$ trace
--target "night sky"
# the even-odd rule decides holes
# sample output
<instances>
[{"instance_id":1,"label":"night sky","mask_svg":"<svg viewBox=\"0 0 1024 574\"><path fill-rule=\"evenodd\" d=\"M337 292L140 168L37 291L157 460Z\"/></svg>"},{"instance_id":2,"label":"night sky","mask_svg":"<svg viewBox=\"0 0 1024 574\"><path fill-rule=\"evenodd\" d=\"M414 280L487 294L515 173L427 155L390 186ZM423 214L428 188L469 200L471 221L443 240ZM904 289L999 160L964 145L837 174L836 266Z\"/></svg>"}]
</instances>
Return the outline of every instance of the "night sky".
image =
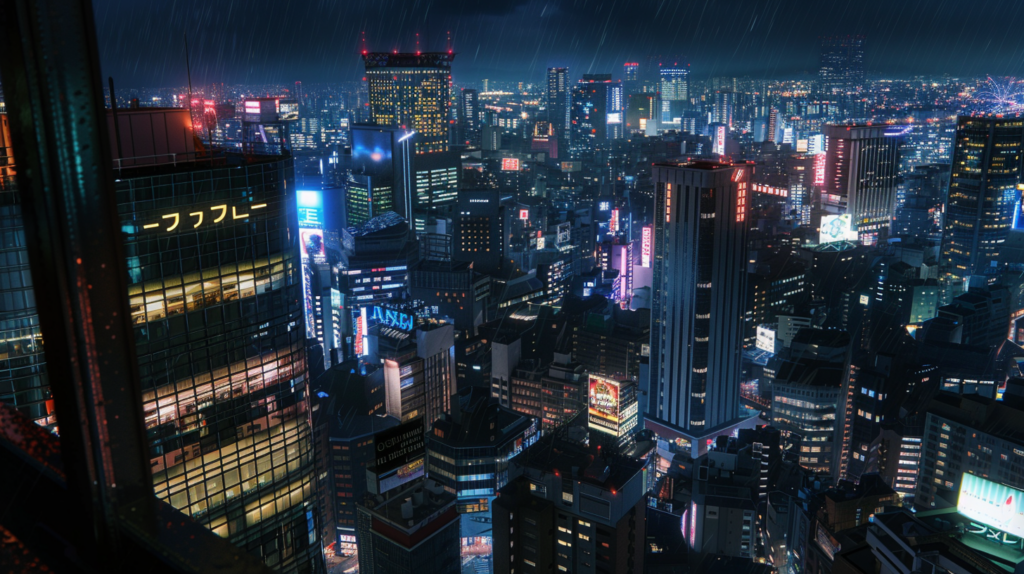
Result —
<instances>
[{"instance_id":1,"label":"night sky","mask_svg":"<svg viewBox=\"0 0 1024 574\"><path fill-rule=\"evenodd\" d=\"M353 0L159 0L94 0L104 77L112 74L120 87L163 87L183 85L186 80L182 35L187 32L191 51L193 84L234 83L337 82L361 79L361 33L365 31L369 50L415 50L415 33L420 33L422 50L444 50L449 29L457 55L453 74L456 82L475 82L484 79L538 81L548 66L568 66L573 74L610 72L619 77L624 61L686 61L695 76L746 75L756 78L785 78L816 70L818 35L862 34L867 37L866 69L879 74L1021 75L1024 71L1024 37L1018 26L1024 19L1024 0Z\"/></svg>"}]
</instances>

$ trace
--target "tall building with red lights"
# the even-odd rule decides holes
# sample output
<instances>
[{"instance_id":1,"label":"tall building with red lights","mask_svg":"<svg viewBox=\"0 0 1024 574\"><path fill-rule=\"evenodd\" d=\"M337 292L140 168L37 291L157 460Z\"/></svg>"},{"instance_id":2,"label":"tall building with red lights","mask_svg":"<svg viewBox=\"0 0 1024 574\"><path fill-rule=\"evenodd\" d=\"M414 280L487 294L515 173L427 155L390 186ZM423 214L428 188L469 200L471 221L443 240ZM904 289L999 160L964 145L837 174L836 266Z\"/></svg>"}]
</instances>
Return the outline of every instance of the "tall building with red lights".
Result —
<instances>
[{"instance_id":1,"label":"tall building with red lights","mask_svg":"<svg viewBox=\"0 0 1024 574\"><path fill-rule=\"evenodd\" d=\"M363 56L369 92L369 102L371 122L377 125L410 129L416 132L413 140L416 154L421 154L448 151L448 125L451 84L451 64L455 56L453 52L390 53L386 52L365 52Z\"/></svg>"}]
</instances>

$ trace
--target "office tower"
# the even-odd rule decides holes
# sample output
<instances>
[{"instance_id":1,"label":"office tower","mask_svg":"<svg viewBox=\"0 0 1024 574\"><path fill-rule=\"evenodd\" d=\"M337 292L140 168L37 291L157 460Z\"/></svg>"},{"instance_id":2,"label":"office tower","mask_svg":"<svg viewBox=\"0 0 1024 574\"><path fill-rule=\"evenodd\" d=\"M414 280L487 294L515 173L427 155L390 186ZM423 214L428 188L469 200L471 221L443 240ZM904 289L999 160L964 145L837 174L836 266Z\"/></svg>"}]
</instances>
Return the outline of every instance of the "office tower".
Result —
<instances>
[{"instance_id":1,"label":"office tower","mask_svg":"<svg viewBox=\"0 0 1024 574\"><path fill-rule=\"evenodd\" d=\"M422 574L426 573L457 574L461 573L460 554L460 517L455 506L456 496L445 491L442 485L435 480L427 478L414 481L406 488L383 499L379 497L369 499L357 507L357 522L359 546L359 572L369 574Z\"/></svg>"},{"instance_id":2,"label":"office tower","mask_svg":"<svg viewBox=\"0 0 1024 574\"><path fill-rule=\"evenodd\" d=\"M581 446L553 436L546 436L522 456L523 474L503 488L491 507L494 538L494 573L501 574L535 571L541 566L553 572L644 572L646 526L644 505L649 461L626 456L603 455L597 448Z\"/></svg>"},{"instance_id":3,"label":"office tower","mask_svg":"<svg viewBox=\"0 0 1024 574\"><path fill-rule=\"evenodd\" d=\"M40 425L49 426L56 424L50 393L47 371L31 273L29 269L19 192L15 182L16 161L10 142L7 114L0 113L0 211L4 216L0 224L0 230L13 239L7 242L5 263L0 268L0 328L7 343L5 355L11 366L0 373L0 401L18 410Z\"/></svg>"},{"instance_id":4,"label":"office tower","mask_svg":"<svg viewBox=\"0 0 1024 574\"><path fill-rule=\"evenodd\" d=\"M689 97L688 86L688 77L689 71L688 67L677 64L663 64L660 69L660 89L661 109L660 120L663 125L673 123L675 118L682 117L682 112L686 109Z\"/></svg>"},{"instance_id":5,"label":"office tower","mask_svg":"<svg viewBox=\"0 0 1024 574\"><path fill-rule=\"evenodd\" d=\"M798 454L800 466L814 472L830 473L839 450L835 443L837 411L851 346L850 336L846 331L802 328L794 336L787 351L782 351L773 369L775 374L770 383L772 407L771 412L772 425L781 431L787 450Z\"/></svg>"},{"instance_id":6,"label":"office tower","mask_svg":"<svg viewBox=\"0 0 1024 574\"><path fill-rule=\"evenodd\" d=\"M459 143L470 147L479 147L480 143L480 112L478 94L477 90L469 88L463 88L460 93L458 116L460 134L459 139Z\"/></svg>"},{"instance_id":7,"label":"office tower","mask_svg":"<svg viewBox=\"0 0 1024 574\"><path fill-rule=\"evenodd\" d=\"M321 553L314 524L316 511L312 493L314 476L305 359L300 252L306 254L316 247L299 239L293 160L280 156L227 157L225 166L162 160L167 155L138 158L122 157L116 188L127 256L128 293L143 391L142 398L156 496L285 573L303 571ZM143 108L119 111L123 149L154 149L191 143L168 142L150 126L187 126L188 110ZM165 187L155 173L171 174L180 185ZM235 237L234 247L225 249L219 238ZM212 260L208 249L219 254Z\"/></svg>"},{"instance_id":8,"label":"office tower","mask_svg":"<svg viewBox=\"0 0 1024 574\"><path fill-rule=\"evenodd\" d=\"M419 420L429 429L430 425L451 410L451 397L455 393L454 328L451 324L426 324L415 326L413 316L402 311L378 306L372 310L372 320L379 321L369 329L368 346L369 363L383 364L385 392L385 407L387 414L406 423Z\"/></svg>"},{"instance_id":9,"label":"office tower","mask_svg":"<svg viewBox=\"0 0 1024 574\"><path fill-rule=\"evenodd\" d=\"M359 227L371 219L390 211L396 212L407 220L412 220L413 212L411 159L411 132L401 129L368 125L353 125L350 130L352 145L352 165L346 183L345 201L346 227Z\"/></svg>"},{"instance_id":10,"label":"office tower","mask_svg":"<svg viewBox=\"0 0 1024 574\"><path fill-rule=\"evenodd\" d=\"M473 262L475 270L488 274L495 274L503 267L504 251L505 207L501 204L499 190L463 190L459 192L458 205L458 214L454 223L454 251L452 256L453 260Z\"/></svg>"},{"instance_id":11,"label":"office tower","mask_svg":"<svg viewBox=\"0 0 1024 574\"><path fill-rule=\"evenodd\" d=\"M562 143L562 149L568 149L571 139L570 99L571 95L570 81L568 68L548 68L547 76L546 107L549 121L554 128L557 137Z\"/></svg>"},{"instance_id":12,"label":"office tower","mask_svg":"<svg viewBox=\"0 0 1024 574\"><path fill-rule=\"evenodd\" d=\"M777 133L781 125L779 114L780 114L779 110L775 107L771 107L769 113L767 127L766 137L765 141L777 142Z\"/></svg>"},{"instance_id":13,"label":"office tower","mask_svg":"<svg viewBox=\"0 0 1024 574\"><path fill-rule=\"evenodd\" d=\"M427 449L427 470L430 476L442 484L447 492L457 495L457 510L463 515L461 538L467 556L483 549L489 556L491 532L490 517L491 505L497 494L517 473L514 460L540 438L540 425L538 420L499 405L486 388L468 387L460 390L453 400L452 413L434 422L429 432L430 439Z\"/></svg>"},{"instance_id":14,"label":"office tower","mask_svg":"<svg viewBox=\"0 0 1024 574\"><path fill-rule=\"evenodd\" d=\"M637 133L648 133L649 128L656 128L658 115L657 108L657 99L654 95L648 94L637 94L636 93L628 95L628 103L626 113L626 124L625 129L628 134Z\"/></svg>"},{"instance_id":15,"label":"office tower","mask_svg":"<svg viewBox=\"0 0 1024 574\"><path fill-rule=\"evenodd\" d=\"M970 276L984 274L989 267L997 265L1009 231L1015 223L1015 210L1021 195L1016 188L1021 176L1021 162L1024 155L1024 118L977 117L962 116L958 119L952 170L945 209L940 265L941 281L946 292L944 301L965 291Z\"/></svg>"},{"instance_id":16,"label":"office tower","mask_svg":"<svg viewBox=\"0 0 1024 574\"><path fill-rule=\"evenodd\" d=\"M624 105L621 82L613 81L610 74L586 74L572 90L571 113L572 128L571 147L574 158L593 148L593 144L611 141L623 137Z\"/></svg>"},{"instance_id":17,"label":"office tower","mask_svg":"<svg viewBox=\"0 0 1024 574\"><path fill-rule=\"evenodd\" d=\"M613 307L610 316L593 313L588 316L585 324L573 326L573 357L582 364L588 372L623 376L632 381L639 381L640 362L643 349L650 342L650 309L631 311Z\"/></svg>"},{"instance_id":18,"label":"office tower","mask_svg":"<svg viewBox=\"0 0 1024 574\"><path fill-rule=\"evenodd\" d=\"M414 172L415 207L412 213L417 234L423 233L428 219L437 212L455 204L457 200L461 162L458 152L451 151L417 155L413 158Z\"/></svg>"},{"instance_id":19,"label":"office tower","mask_svg":"<svg viewBox=\"0 0 1024 574\"><path fill-rule=\"evenodd\" d=\"M863 243L870 245L887 240L894 213L897 184L899 172L899 149L904 131L903 126L825 126L826 144L825 175L822 201L828 213L849 214L853 229Z\"/></svg>"},{"instance_id":20,"label":"office tower","mask_svg":"<svg viewBox=\"0 0 1024 574\"><path fill-rule=\"evenodd\" d=\"M966 481L974 483L983 478L1020 490L1024 490L1024 475L1020 470L1024 442L1021 438L1024 404L1020 396L1007 395L1000 401L975 395L958 395L951 393L941 393L928 404L923 434L921 472L914 501L916 507L921 510L955 506Z\"/></svg>"},{"instance_id":21,"label":"office tower","mask_svg":"<svg viewBox=\"0 0 1024 574\"><path fill-rule=\"evenodd\" d=\"M317 438L318 466L318 497L321 502L321 519L319 524L325 548L333 544L336 554L349 556L357 552L356 538L357 502L369 491L366 469L375 463L375 435L399 426L398 418L385 416L383 371L371 365L362 371L357 361L351 360L332 366L310 383L319 407L314 413L314 433Z\"/></svg>"},{"instance_id":22,"label":"office tower","mask_svg":"<svg viewBox=\"0 0 1024 574\"><path fill-rule=\"evenodd\" d=\"M624 64L623 71L623 84L625 92L625 96L627 97L639 91L639 63L635 62L628 62Z\"/></svg>"},{"instance_id":23,"label":"office tower","mask_svg":"<svg viewBox=\"0 0 1024 574\"><path fill-rule=\"evenodd\" d=\"M713 116L713 123L724 124L730 132L733 128L733 124L736 102L736 92L720 91L714 93Z\"/></svg>"},{"instance_id":24,"label":"office tower","mask_svg":"<svg viewBox=\"0 0 1024 574\"><path fill-rule=\"evenodd\" d=\"M821 38L820 47L820 59L819 78L821 85L821 90L824 95L841 94L855 89L863 84L864 78L864 44L865 40L863 36L836 36Z\"/></svg>"},{"instance_id":25,"label":"office tower","mask_svg":"<svg viewBox=\"0 0 1024 574\"><path fill-rule=\"evenodd\" d=\"M746 293L747 205L753 166L742 164L733 165L702 161L679 165L657 164L652 168L655 185L655 215L651 337L647 427L661 436L677 438L692 449L694 458L707 447L702 439L739 421L739 393Z\"/></svg>"},{"instance_id":26,"label":"office tower","mask_svg":"<svg viewBox=\"0 0 1024 574\"><path fill-rule=\"evenodd\" d=\"M416 154L448 151L448 121L450 102L451 64L454 58L454 53L400 53L372 52L362 54L369 91L369 103L371 122L379 126L386 126L415 131L414 142Z\"/></svg>"}]
</instances>

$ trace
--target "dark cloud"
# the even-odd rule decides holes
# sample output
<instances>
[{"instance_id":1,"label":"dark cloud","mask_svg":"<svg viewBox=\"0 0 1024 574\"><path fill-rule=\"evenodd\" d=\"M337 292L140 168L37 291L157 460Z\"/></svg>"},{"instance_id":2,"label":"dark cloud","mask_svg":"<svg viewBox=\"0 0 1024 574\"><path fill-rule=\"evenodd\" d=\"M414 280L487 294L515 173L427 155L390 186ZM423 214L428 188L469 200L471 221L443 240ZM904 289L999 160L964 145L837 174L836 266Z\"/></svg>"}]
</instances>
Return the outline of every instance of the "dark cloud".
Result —
<instances>
[{"instance_id":1,"label":"dark cloud","mask_svg":"<svg viewBox=\"0 0 1024 574\"><path fill-rule=\"evenodd\" d=\"M1017 75L1024 64L1024 38L1014 27L1024 16L1024 3L1017 0L745 0L382 0L374 2L315 0L285 2L266 0L170 1L94 0L104 70L124 86L179 86L185 81L182 35L189 34L195 82L255 83L296 81L333 82L361 78L359 52L364 34L371 50L413 50L418 32L421 49L446 49L449 35L458 54L454 70L457 81L476 81L482 78L537 80L549 65L568 65L575 74L601 71L618 73L624 60L685 59L697 75L789 76L815 69L819 35L862 34L868 38L867 65L869 71L886 74Z\"/></svg>"}]
</instances>

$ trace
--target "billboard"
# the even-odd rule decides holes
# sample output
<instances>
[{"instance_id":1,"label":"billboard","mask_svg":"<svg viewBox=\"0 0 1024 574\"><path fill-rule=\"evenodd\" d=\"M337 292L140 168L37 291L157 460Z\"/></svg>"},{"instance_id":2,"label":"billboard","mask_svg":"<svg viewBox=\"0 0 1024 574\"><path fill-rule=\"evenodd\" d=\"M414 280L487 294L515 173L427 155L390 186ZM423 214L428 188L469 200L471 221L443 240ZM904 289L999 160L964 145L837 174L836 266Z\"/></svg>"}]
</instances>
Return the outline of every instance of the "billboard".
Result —
<instances>
[{"instance_id":1,"label":"billboard","mask_svg":"<svg viewBox=\"0 0 1024 574\"><path fill-rule=\"evenodd\" d=\"M763 350L773 354L776 352L776 334L775 329L765 325L758 325L756 331L756 340L755 345L757 349Z\"/></svg>"},{"instance_id":2,"label":"billboard","mask_svg":"<svg viewBox=\"0 0 1024 574\"><path fill-rule=\"evenodd\" d=\"M282 100L279 104L279 119L283 121L294 121L299 119L299 105L297 101L291 100Z\"/></svg>"},{"instance_id":3,"label":"billboard","mask_svg":"<svg viewBox=\"0 0 1024 574\"><path fill-rule=\"evenodd\" d=\"M641 256L641 267L647 268L651 267L652 240L653 240L653 226L644 226L642 229Z\"/></svg>"},{"instance_id":4,"label":"billboard","mask_svg":"<svg viewBox=\"0 0 1024 574\"><path fill-rule=\"evenodd\" d=\"M714 134L713 149L714 154L725 155L726 125L718 125L715 130Z\"/></svg>"},{"instance_id":5,"label":"billboard","mask_svg":"<svg viewBox=\"0 0 1024 574\"><path fill-rule=\"evenodd\" d=\"M528 220L529 218L529 210L527 209L520 209L519 212L519 219L522 220Z\"/></svg>"},{"instance_id":6,"label":"billboard","mask_svg":"<svg viewBox=\"0 0 1024 574\"><path fill-rule=\"evenodd\" d=\"M617 233L619 230L619 209L612 209L609 224L609 228L612 233Z\"/></svg>"},{"instance_id":7,"label":"billboard","mask_svg":"<svg viewBox=\"0 0 1024 574\"><path fill-rule=\"evenodd\" d=\"M957 512L992 528L1019 537L1024 537L1024 491L1019 490L981 478L965 472L962 476L957 506Z\"/></svg>"},{"instance_id":8,"label":"billboard","mask_svg":"<svg viewBox=\"0 0 1024 574\"><path fill-rule=\"evenodd\" d=\"M423 420L417 420L402 424L374 435L375 465L378 487L377 495L424 475L425 442Z\"/></svg>"},{"instance_id":9,"label":"billboard","mask_svg":"<svg viewBox=\"0 0 1024 574\"><path fill-rule=\"evenodd\" d=\"M502 171L518 171L520 168L520 160L517 158L502 158L501 167Z\"/></svg>"},{"instance_id":10,"label":"billboard","mask_svg":"<svg viewBox=\"0 0 1024 574\"><path fill-rule=\"evenodd\" d=\"M411 331L414 327L414 318L411 314L388 308L379 306L375 306L373 309L372 319L378 323L405 331Z\"/></svg>"},{"instance_id":11,"label":"billboard","mask_svg":"<svg viewBox=\"0 0 1024 574\"><path fill-rule=\"evenodd\" d=\"M588 407L589 419L591 428L612 434L617 435L619 422L619 406L620 383L612 379L595 375L590 375L589 380Z\"/></svg>"},{"instance_id":12,"label":"billboard","mask_svg":"<svg viewBox=\"0 0 1024 574\"><path fill-rule=\"evenodd\" d=\"M322 193L317 190L297 190L298 224L299 228L323 228L323 202Z\"/></svg>"},{"instance_id":13,"label":"billboard","mask_svg":"<svg viewBox=\"0 0 1024 574\"><path fill-rule=\"evenodd\" d=\"M827 215L822 217L819 232L819 244L823 244L844 241L857 241L857 232L852 229L850 213L842 215Z\"/></svg>"}]
</instances>

